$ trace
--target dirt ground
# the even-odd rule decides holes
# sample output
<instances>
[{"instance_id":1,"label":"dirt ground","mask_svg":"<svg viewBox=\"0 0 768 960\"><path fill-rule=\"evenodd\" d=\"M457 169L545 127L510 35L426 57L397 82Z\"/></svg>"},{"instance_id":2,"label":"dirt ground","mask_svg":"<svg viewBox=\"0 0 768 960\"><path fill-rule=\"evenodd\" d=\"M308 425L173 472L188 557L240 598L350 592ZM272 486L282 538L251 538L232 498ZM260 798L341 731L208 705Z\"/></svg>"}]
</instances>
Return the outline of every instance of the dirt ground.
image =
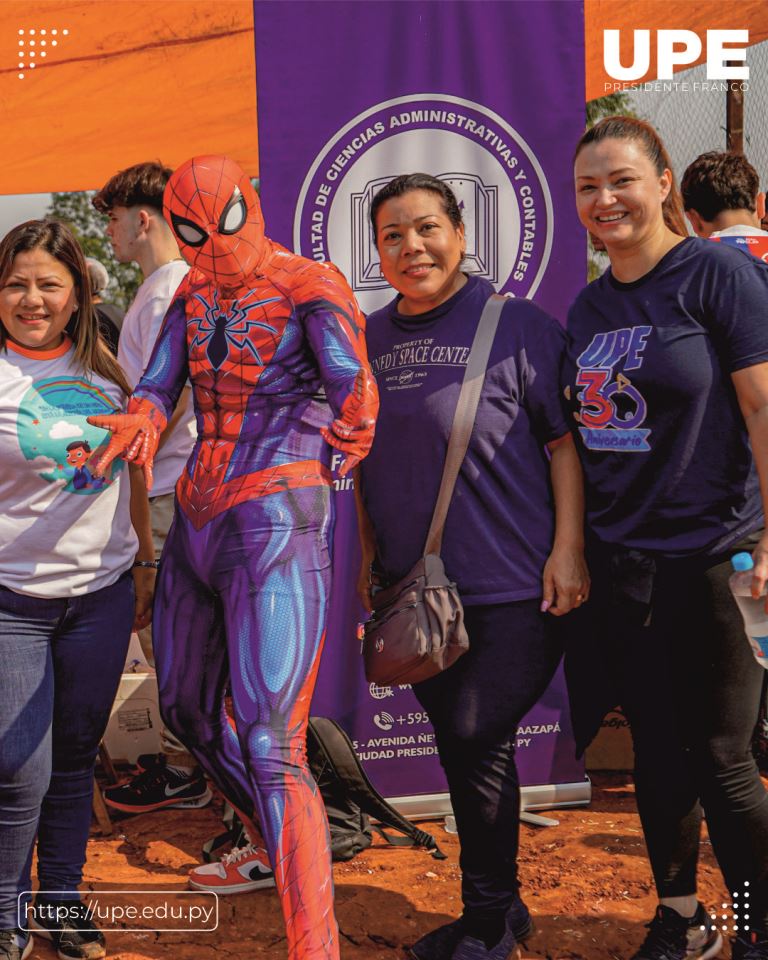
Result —
<instances>
[{"instance_id":1,"label":"dirt ground","mask_svg":"<svg viewBox=\"0 0 768 960\"><path fill-rule=\"evenodd\" d=\"M644 938L644 925L653 913L654 897L630 780L627 774L599 773L593 775L593 800L590 807L553 812L560 826L543 828L522 825L520 865L525 897L537 926L523 957L553 960L625 960ZM380 841L349 863L335 865L336 900L343 960L394 960L403 956L403 947L460 912L457 838L446 833L441 821L425 825L449 857L439 862L423 851L388 847ZM90 890L133 890L132 901L137 904L160 891L183 891L187 870L197 863L202 842L220 830L219 803L204 810L160 812L119 820L111 837L101 837L94 829L83 885ZM216 957L264 956L278 960L287 955L281 917L274 889L219 899L219 929L203 933L108 932L109 955L124 960L212 960ZM728 899L705 836L700 867L700 896L707 905L719 908ZM53 960L55 953L49 944L37 938L33 960Z\"/></svg>"}]
</instances>

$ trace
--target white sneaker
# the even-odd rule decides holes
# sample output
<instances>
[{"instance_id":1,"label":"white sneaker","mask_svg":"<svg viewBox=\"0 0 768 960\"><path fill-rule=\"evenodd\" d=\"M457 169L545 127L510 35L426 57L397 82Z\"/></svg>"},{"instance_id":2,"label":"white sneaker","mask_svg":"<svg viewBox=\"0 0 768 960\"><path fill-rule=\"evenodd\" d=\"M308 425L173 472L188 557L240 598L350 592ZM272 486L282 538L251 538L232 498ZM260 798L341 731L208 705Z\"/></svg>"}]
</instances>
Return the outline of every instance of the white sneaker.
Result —
<instances>
[{"instance_id":1,"label":"white sneaker","mask_svg":"<svg viewBox=\"0 0 768 960\"><path fill-rule=\"evenodd\" d=\"M243 893L275 885L274 874L268 860L266 851L249 843L243 847L233 849L218 862L199 866L192 869L189 874L189 884L192 888L214 892L221 895Z\"/></svg>"}]
</instances>

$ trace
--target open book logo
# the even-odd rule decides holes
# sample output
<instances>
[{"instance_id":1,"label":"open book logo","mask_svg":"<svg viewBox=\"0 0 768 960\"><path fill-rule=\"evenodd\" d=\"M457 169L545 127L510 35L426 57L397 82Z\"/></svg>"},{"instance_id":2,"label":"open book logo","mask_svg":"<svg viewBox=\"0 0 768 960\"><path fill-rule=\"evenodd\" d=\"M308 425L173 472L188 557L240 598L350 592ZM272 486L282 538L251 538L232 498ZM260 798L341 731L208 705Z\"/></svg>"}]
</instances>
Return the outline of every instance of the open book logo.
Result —
<instances>
[{"instance_id":1,"label":"open book logo","mask_svg":"<svg viewBox=\"0 0 768 960\"><path fill-rule=\"evenodd\" d=\"M370 221L371 201L383 186L405 170L429 172L452 187L463 215L467 248L463 269L488 280L499 290L529 297L536 292L549 260L552 243L552 199L540 163L524 139L507 120L481 104L461 98L440 94L416 94L379 103L355 117L334 135L319 152L304 179L294 217L294 248L303 255L319 261L332 260L346 274L365 314L382 307L393 295L383 276Z\"/></svg>"}]
</instances>

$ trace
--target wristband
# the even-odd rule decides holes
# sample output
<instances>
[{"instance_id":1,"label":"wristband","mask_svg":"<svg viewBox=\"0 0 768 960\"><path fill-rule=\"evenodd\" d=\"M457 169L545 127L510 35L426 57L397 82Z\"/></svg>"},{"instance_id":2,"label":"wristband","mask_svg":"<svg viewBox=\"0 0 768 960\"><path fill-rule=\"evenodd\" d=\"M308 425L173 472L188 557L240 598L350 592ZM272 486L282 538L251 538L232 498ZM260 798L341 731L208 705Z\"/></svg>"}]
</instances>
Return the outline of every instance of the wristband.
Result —
<instances>
[{"instance_id":1,"label":"wristband","mask_svg":"<svg viewBox=\"0 0 768 960\"><path fill-rule=\"evenodd\" d=\"M135 560L132 567L149 568L158 569L160 565L160 560Z\"/></svg>"}]
</instances>

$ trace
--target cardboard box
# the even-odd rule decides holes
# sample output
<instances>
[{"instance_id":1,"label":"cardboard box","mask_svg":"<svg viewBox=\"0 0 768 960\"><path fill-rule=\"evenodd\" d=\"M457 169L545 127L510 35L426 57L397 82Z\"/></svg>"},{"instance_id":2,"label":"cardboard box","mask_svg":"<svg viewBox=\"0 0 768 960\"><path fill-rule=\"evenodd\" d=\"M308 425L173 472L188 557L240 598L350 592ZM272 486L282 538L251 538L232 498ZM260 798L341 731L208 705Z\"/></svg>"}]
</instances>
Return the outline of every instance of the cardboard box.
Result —
<instances>
[{"instance_id":1,"label":"cardboard box","mask_svg":"<svg viewBox=\"0 0 768 960\"><path fill-rule=\"evenodd\" d=\"M142 649L139 637L136 632L132 632L130 638L124 669L123 673L146 673L154 671L154 667L148 662Z\"/></svg>"},{"instance_id":2,"label":"cardboard box","mask_svg":"<svg viewBox=\"0 0 768 960\"><path fill-rule=\"evenodd\" d=\"M104 738L104 742L113 762L135 762L140 753L156 753L160 751L160 732L162 723L159 710L157 680L154 672L123 673Z\"/></svg>"},{"instance_id":3,"label":"cardboard box","mask_svg":"<svg viewBox=\"0 0 768 960\"><path fill-rule=\"evenodd\" d=\"M619 707L608 713L603 719L599 733L586 752L586 770L601 770L632 771L634 766L634 753L628 721Z\"/></svg>"}]
</instances>

